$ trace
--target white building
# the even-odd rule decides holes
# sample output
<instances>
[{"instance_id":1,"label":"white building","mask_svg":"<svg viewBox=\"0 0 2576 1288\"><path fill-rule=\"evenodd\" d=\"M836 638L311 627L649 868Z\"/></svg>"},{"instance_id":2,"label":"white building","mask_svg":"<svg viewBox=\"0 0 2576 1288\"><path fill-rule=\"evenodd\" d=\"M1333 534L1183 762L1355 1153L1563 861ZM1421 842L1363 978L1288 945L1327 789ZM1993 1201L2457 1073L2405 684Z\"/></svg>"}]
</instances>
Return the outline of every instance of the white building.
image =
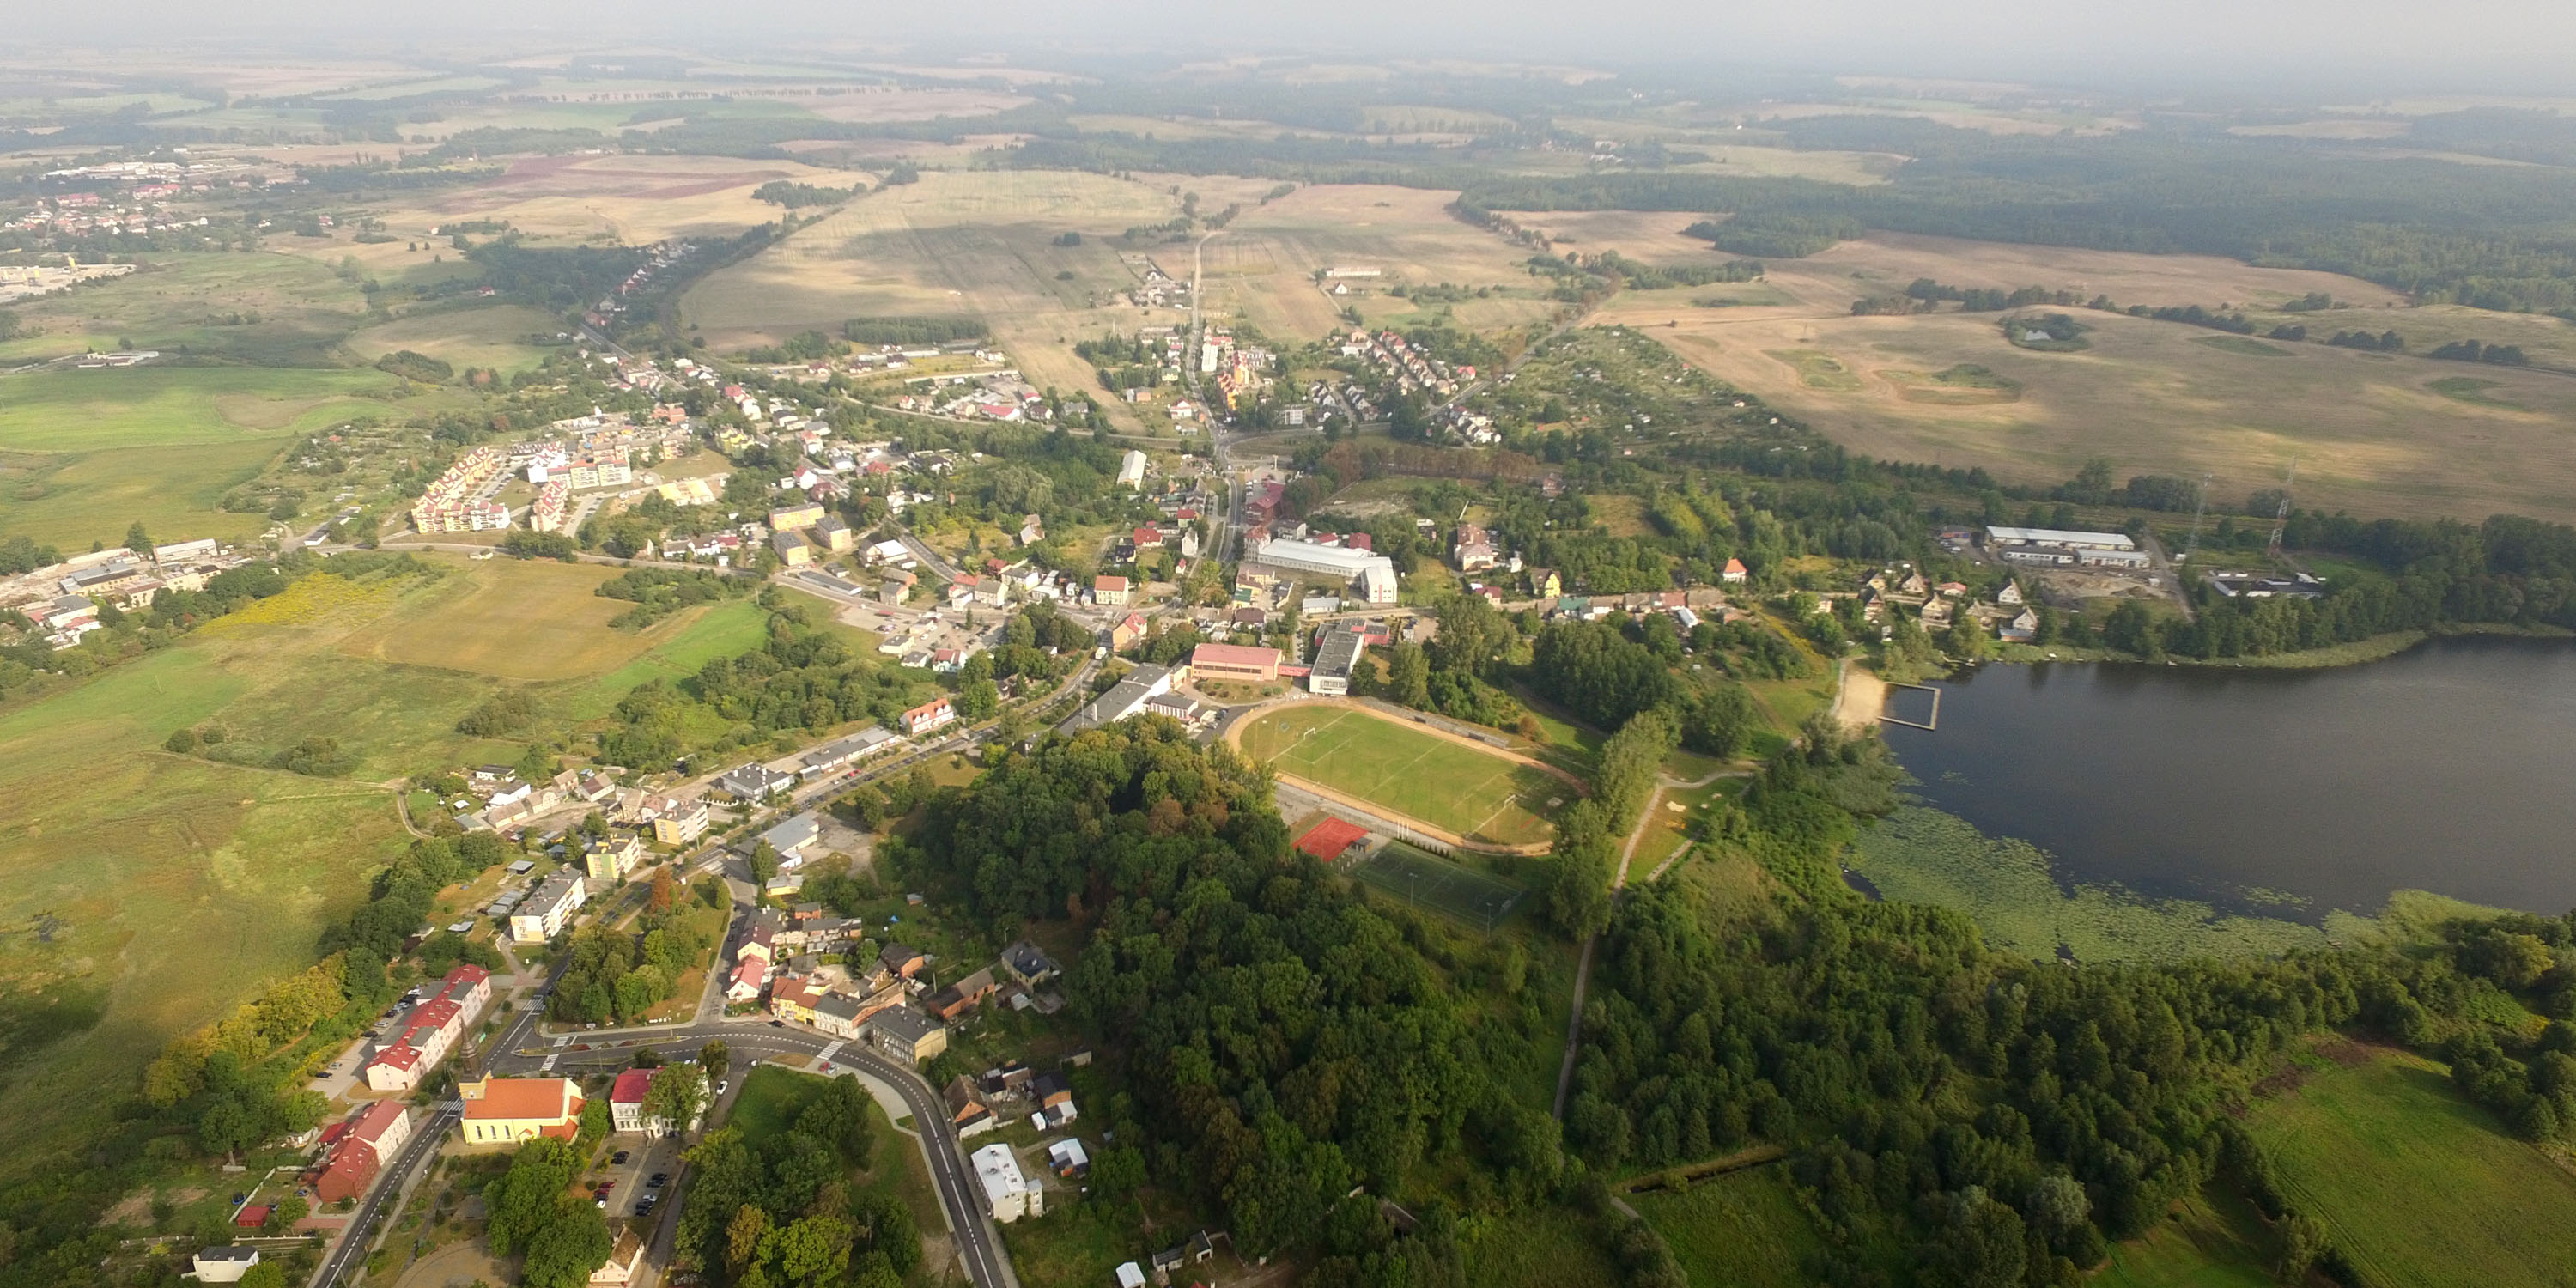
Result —
<instances>
[{"instance_id":1,"label":"white building","mask_svg":"<svg viewBox=\"0 0 2576 1288\"><path fill-rule=\"evenodd\" d=\"M2063 566L2079 564L2101 566L2144 568L2150 565L2149 556L2129 537L2122 533L1995 526L1987 527L1987 548L2008 563Z\"/></svg>"},{"instance_id":2,"label":"white building","mask_svg":"<svg viewBox=\"0 0 2576 1288\"><path fill-rule=\"evenodd\" d=\"M1249 553L1249 561L1295 572L1328 576L1356 585L1364 602L1379 604L1397 602L1398 582L1391 558L1363 549L1282 538L1255 541Z\"/></svg>"},{"instance_id":3,"label":"white building","mask_svg":"<svg viewBox=\"0 0 2576 1288\"><path fill-rule=\"evenodd\" d=\"M1140 450L1130 449L1124 455L1115 481L1121 486L1132 488L1140 487L1148 464L1148 457Z\"/></svg>"},{"instance_id":4,"label":"white building","mask_svg":"<svg viewBox=\"0 0 2576 1288\"><path fill-rule=\"evenodd\" d=\"M1038 1183L1021 1172L1013 1150L1009 1145L996 1143L977 1150L971 1156L994 1220L1007 1224L1024 1216L1043 1215L1043 1189Z\"/></svg>"}]
</instances>

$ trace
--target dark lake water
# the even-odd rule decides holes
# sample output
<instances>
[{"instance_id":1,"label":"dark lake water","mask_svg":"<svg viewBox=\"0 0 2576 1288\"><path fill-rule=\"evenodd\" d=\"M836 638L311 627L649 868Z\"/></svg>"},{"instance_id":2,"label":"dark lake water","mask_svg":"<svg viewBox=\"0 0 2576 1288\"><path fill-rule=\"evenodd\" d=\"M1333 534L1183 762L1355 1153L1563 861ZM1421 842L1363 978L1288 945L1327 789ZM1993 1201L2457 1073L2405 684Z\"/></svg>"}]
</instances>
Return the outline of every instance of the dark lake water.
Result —
<instances>
[{"instance_id":1,"label":"dark lake water","mask_svg":"<svg viewBox=\"0 0 2576 1288\"><path fill-rule=\"evenodd\" d=\"M2289 672L2109 664L1989 666L1943 683L1937 732L1881 725L1900 761L1920 782L1913 791L1991 834L2022 837L2055 855L2066 880L2120 883L2143 893L2245 906L2248 892L2282 891L2308 899L2310 916L2335 908L2374 912L2393 889L2418 888L2477 902L2555 914L2576 906L2576 643L2472 637L2434 641L2387 661L2332 670ZM1924 695L1900 692L1892 711L1914 717Z\"/></svg>"}]
</instances>

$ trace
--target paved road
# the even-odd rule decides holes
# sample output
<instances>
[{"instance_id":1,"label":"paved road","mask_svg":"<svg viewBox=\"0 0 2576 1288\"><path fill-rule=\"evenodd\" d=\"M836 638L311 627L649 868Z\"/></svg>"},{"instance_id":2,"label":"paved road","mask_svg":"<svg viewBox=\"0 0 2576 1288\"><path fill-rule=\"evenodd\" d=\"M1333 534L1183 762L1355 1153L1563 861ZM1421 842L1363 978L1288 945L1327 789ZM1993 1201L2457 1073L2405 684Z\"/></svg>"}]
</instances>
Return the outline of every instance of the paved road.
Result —
<instances>
[{"instance_id":1,"label":"paved road","mask_svg":"<svg viewBox=\"0 0 2576 1288\"><path fill-rule=\"evenodd\" d=\"M635 1049L646 1046L688 1053L714 1037L725 1040L738 1069L747 1071L757 1059L818 1057L827 1046L839 1047L830 1058L835 1064L861 1070L897 1089L908 1105L927 1154L936 1189L976 1288L1019 1288L1017 1280L981 1196L981 1184L972 1173L935 1091L913 1069L882 1057L856 1043L845 1044L801 1027L773 1026L765 1019L743 1018L686 1025L590 1031L579 1035L584 1052L549 1046L508 1047L495 1052L494 1071L511 1074L536 1072L550 1056L556 1073L583 1068L623 1068L631 1062Z\"/></svg>"},{"instance_id":2,"label":"paved road","mask_svg":"<svg viewBox=\"0 0 2576 1288\"><path fill-rule=\"evenodd\" d=\"M419 1124L393 1164L359 1202L341 1239L326 1255L314 1283L315 1288L334 1288L364 1257L373 1240L377 1220L396 1199L423 1162L436 1154L447 1133L460 1118L454 1109L442 1109Z\"/></svg>"}]
</instances>

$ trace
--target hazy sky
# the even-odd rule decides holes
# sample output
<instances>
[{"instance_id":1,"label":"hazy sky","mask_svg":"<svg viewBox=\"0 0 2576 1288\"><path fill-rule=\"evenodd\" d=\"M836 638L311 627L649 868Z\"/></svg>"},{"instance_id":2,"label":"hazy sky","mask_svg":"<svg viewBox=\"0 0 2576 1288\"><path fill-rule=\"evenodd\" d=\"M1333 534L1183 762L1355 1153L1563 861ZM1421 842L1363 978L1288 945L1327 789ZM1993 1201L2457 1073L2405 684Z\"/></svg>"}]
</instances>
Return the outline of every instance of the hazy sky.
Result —
<instances>
[{"instance_id":1,"label":"hazy sky","mask_svg":"<svg viewBox=\"0 0 2576 1288\"><path fill-rule=\"evenodd\" d=\"M19 5L12 26L59 37L162 43L178 37L250 40L283 46L340 35L408 39L425 50L522 38L540 44L722 43L933 42L1039 55L1049 48L1179 55L1301 47L1371 58L1465 56L1766 65L1990 78L2043 77L2208 83L2243 78L2500 89L2576 94L2576 4L2561 0L1833 0L1558 0L945 0L896 4L878 0L452 0L430 5L364 0L123 0L115 5Z\"/></svg>"}]
</instances>

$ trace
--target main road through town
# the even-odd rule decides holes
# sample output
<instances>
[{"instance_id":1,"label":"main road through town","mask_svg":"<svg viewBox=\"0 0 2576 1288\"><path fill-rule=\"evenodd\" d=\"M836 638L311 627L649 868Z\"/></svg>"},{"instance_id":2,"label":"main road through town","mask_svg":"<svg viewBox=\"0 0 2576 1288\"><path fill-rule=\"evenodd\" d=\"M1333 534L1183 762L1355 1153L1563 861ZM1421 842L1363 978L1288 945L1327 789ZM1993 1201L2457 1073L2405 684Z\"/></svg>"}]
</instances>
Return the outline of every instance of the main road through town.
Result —
<instances>
[{"instance_id":1,"label":"main road through town","mask_svg":"<svg viewBox=\"0 0 2576 1288\"><path fill-rule=\"evenodd\" d=\"M424 1160L435 1154L461 1115L451 1102L440 1107L421 1123L398 1153L392 1166L386 1169L383 1182L373 1187L360 1199L340 1240L326 1255L314 1283L320 1288L335 1288L355 1263L363 1259L373 1239L375 1224L402 1191Z\"/></svg>"}]
</instances>

